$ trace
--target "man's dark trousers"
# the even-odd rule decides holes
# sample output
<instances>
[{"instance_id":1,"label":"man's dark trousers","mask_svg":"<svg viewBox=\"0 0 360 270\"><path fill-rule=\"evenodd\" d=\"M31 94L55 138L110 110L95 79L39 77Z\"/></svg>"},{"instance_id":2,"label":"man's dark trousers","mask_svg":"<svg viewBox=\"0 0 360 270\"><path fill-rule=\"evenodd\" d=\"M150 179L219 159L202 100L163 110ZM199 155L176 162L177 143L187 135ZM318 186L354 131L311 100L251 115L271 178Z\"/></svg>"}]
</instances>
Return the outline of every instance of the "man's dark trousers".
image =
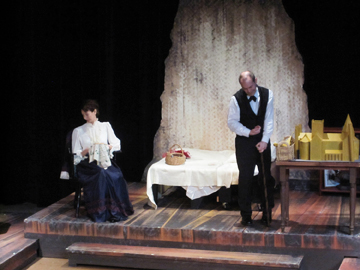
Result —
<instances>
[{"instance_id":1,"label":"man's dark trousers","mask_svg":"<svg viewBox=\"0 0 360 270\"><path fill-rule=\"evenodd\" d=\"M252 212L251 205L252 201L252 182L254 174L255 165L258 166L259 173L258 177L259 187L259 193L261 196L261 206L264 210L266 205L263 181L263 173L261 159L261 155L255 145L260 142L261 138L260 136L251 136L249 137L237 136L235 140L237 162L239 170L238 197L238 202L242 216L251 216ZM266 180L268 202L269 212L274 206L274 198L273 193L274 184L270 173L271 159L270 144L268 141L267 149L263 152L263 156Z\"/></svg>"}]
</instances>

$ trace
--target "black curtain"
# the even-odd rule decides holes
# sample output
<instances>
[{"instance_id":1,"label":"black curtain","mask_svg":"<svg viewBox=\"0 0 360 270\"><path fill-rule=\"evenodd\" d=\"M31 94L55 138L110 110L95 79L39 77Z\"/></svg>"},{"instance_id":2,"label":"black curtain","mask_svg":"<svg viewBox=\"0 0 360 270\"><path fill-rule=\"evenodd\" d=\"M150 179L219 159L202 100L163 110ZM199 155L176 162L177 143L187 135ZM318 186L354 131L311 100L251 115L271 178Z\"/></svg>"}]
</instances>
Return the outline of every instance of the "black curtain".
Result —
<instances>
[{"instance_id":1,"label":"black curtain","mask_svg":"<svg viewBox=\"0 0 360 270\"><path fill-rule=\"evenodd\" d=\"M92 98L100 102L100 121L110 121L117 135L122 140L122 154L118 155L117 159L127 181L140 181L146 165L151 161L153 152L153 139L161 119L161 107L160 96L164 88L164 62L171 46L170 34L179 2L174 0L151 1L141 0L123 1L67 0L55 1L35 0L33 1L13 1L7 11L6 19L8 32L7 47L8 64L6 76L9 98L4 99L7 112L5 116L7 121L5 130L11 140L6 147L6 172L10 172L6 179L2 179L0 203L34 202L41 206L50 204L71 192L71 187L65 182L59 179L60 171L64 156L66 134L75 127L84 123L80 111L83 99Z\"/></svg>"},{"instance_id":2,"label":"black curtain","mask_svg":"<svg viewBox=\"0 0 360 270\"><path fill-rule=\"evenodd\" d=\"M294 20L296 44L304 62L304 89L308 97L309 116L310 126L312 119L320 120L324 119L324 126L329 127L343 127L348 113L355 128L360 128L359 92L360 88L360 1L354 0L333 1L291 0L283 0L283 4L288 14Z\"/></svg>"}]
</instances>

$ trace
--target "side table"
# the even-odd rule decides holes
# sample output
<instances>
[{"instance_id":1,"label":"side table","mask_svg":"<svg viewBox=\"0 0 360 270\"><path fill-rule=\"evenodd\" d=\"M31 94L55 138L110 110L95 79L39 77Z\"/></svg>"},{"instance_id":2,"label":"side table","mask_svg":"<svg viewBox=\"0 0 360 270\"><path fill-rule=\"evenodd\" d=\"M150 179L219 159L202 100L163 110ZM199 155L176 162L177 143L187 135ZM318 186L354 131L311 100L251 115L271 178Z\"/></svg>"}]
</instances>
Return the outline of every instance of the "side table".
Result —
<instances>
[{"instance_id":1,"label":"side table","mask_svg":"<svg viewBox=\"0 0 360 270\"><path fill-rule=\"evenodd\" d=\"M285 227L288 223L289 219L289 170L292 169L317 170L324 170L328 169L337 170L348 170L350 174L350 180L349 178L350 186L350 224L349 229L351 236L354 232L355 220L356 192L356 180L358 173L359 175L360 162L338 161L317 161L301 160L295 159L297 160L283 161L276 161L276 166L278 166L280 171L281 193L281 229L284 233Z\"/></svg>"}]
</instances>

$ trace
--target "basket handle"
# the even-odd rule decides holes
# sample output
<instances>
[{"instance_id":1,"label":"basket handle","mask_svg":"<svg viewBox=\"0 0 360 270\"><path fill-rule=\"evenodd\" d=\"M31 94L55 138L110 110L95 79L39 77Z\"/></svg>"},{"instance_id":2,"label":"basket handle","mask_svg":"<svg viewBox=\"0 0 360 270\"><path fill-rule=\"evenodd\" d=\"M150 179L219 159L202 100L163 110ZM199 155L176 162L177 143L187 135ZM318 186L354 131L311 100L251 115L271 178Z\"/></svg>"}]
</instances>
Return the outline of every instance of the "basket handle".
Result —
<instances>
[{"instance_id":1,"label":"basket handle","mask_svg":"<svg viewBox=\"0 0 360 270\"><path fill-rule=\"evenodd\" d=\"M169 148L169 152L171 152L171 150L174 146L178 146L178 148L180 148L182 153L184 153L184 152L181 146L177 144L175 144Z\"/></svg>"}]
</instances>

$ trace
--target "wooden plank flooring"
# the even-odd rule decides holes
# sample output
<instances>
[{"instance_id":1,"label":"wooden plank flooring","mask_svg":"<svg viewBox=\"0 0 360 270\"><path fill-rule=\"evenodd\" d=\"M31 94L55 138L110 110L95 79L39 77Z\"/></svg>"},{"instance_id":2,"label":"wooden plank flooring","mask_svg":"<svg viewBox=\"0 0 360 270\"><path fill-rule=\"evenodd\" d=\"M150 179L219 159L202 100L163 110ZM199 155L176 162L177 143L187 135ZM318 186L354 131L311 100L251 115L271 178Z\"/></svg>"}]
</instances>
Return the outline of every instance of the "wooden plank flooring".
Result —
<instances>
[{"instance_id":1,"label":"wooden plank flooring","mask_svg":"<svg viewBox=\"0 0 360 270\"><path fill-rule=\"evenodd\" d=\"M21 269L28 264L35 260L37 256L38 245L38 241L35 239L24 239L24 225L23 221L26 217L30 215L29 213L7 213L1 212L0 215L0 269L9 269L7 270Z\"/></svg>"},{"instance_id":2,"label":"wooden plank flooring","mask_svg":"<svg viewBox=\"0 0 360 270\"><path fill-rule=\"evenodd\" d=\"M147 268L152 264L151 268L158 269L176 269L180 270L185 269L212 269L216 270L225 269L241 269L238 267L259 267L262 269L299 269L303 256L292 256L288 255L242 252L214 251L208 250L146 247L133 246L86 243L73 243L67 250L69 257L69 264L75 266L79 264L99 264L113 266L130 266L138 268Z\"/></svg>"},{"instance_id":3,"label":"wooden plank flooring","mask_svg":"<svg viewBox=\"0 0 360 270\"><path fill-rule=\"evenodd\" d=\"M0 208L0 241L1 255L3 255L4 247L10 244L18 245L25 227L25 233L28 240L40 243L40 256L45 256L28 269L37 269L42 262L46 265L50 263L46 257L66 258L65 249L73 243L78 242L142 246L220 250L236 252L243 251L278 254L299 255L304 255L303 269L317 269L313 262L320 259L328 264L323 269L338 269L345 257L342 267L358 263L360 256L360 207L359 196L356 201L355 234L352 236L348 235L349 215L349 199L348 195L332 194L324 194L320 197L317 192L291 191L290 198L290 222L284 234L280 229L280 206L278 197L273 212L274 220L269 228L265 227L258 220L262 217L257 211L253 211L254 225L250 227L239 226L240 218L238 209L224 210L214 197L207 198L200 209L191 209L191 202L184 194L181 188L174 193L161 199L157 211L145 205L147 201L145 186L143 183L129 183L129 190L130 196L135 208L136 213L123 223L93 223L87 218L85 210L82 206L80 218L76 219L72 203L73 194L48 207L32 214L19 212L15 215L5 214ZM60 264L66 263L60 260Z\"/></svg>"},{"instance_id":4,"label":"wooden plank flooring","mask_svg":"<svg viewBox=\"0 0 360 270\"><path fill-rule=\"evenodd\" d=\"M135 209L135 214L126 221L118 223L93 223L87 218L85 208L81 209L79 219L75 218L75 213L72 205L73 195L67 197L26 219L25 224L25 236L29 238L38 238L42 241L47 238L51 241L51 237L68 238L64 241L64 245L70 242L93 242L97 239L103 243L116 244L128 244L179 247L185 246L192 247L205 247L209 249L225 249L240 250L246 247L318 249L329 249L355 251L360 249L360 202L357 198L355 231L353 236L348 235L349 215L349 197L345 195L333 195L327 194L320 197L316 192L296 191L290 191L290 223L283 234L280 229L280 211L279 198L276 199L276 204L273 210L273 221L270 227L263 226L260 222L261 215L258 211L253 211L254 225L247 227L239 226L240 219L239 210L224 210L220 203L216 202L215 198L209 198L200 209L191 209L191 202L184 194L181 188L160 200L157 211L146 206L147 198L145 191L145 183L130 183L129 188L130 197Z\"/></svg>"},{"instance_id":5,"label":"wooden plank flooring","mask_svg":"<svg viewBox=\"0 0 360 270\"><path fill-rule=\"evenodd\" d=\"M35 262L30 265L22 270L137 270L139 269L129 268L109 267L105 266L83 265L78 265L75 269L74 267L69 265L68 260L69 259L55 258L47 258L41 257L43 258L38 258Z\"/></svg>"},{"instance_id":6,"label":"wooden plank flooring","mask_svg":"<svg viewBox=\"0 0 360 270\"><path fill-rule=\"evenodd\" d=\"M360 269L360 259L356 258L344 258L344 259L339 269L340 270L356 270Z\"/></svg>"}]
</instances>

